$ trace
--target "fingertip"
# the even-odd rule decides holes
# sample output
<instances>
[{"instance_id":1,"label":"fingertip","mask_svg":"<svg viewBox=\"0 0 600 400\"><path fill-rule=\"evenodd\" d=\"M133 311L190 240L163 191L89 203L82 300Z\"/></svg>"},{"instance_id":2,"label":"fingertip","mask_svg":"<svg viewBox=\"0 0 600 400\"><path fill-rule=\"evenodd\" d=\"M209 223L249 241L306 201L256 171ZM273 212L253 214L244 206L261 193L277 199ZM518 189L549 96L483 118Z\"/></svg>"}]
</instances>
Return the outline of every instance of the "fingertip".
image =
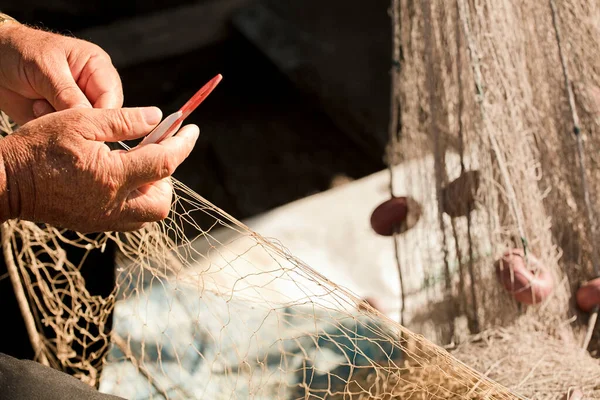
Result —
<instances>
[{"instance_id":1,"label":"fingertip","mask_svg":"<svg viewBox=\"0 0 600 400\"><path fill-rule=\"evenodd\" d=\"M194 124L189 124L180 129L178 136L181 135L188 137L194 140L194 141L198 139L200 132L200 130L198 126Z\"/></svg>"},{"instance_id":2,"label":"fingertip","mask_svg":"<svg viewBox=\"0 0 600 400\"><path fill-rule=\"evenodd\" d=\"M145 123L153 126L158 124L162 119L162 112L158 107L152 106L150 107L144 107L139 109L141 112Z\"/></svg>"},{"instance_id":3,"label":"fingertip","mask_svg":"<svg viewBox=\"0 0 600 400\"><path fill-rule=\"evenodd\" d=\"M158 190L163 193L168 195L172 195L173 187L170 176L166 178L162 179L152 184L156 187L157 191Z\"/></svg>"},{"instance_id":4,"label":"fingertip","mask_svg":"<svg viewBox=\"0 0 600 400\"><path fill-rule=\"evenodd\" d=\"M183 127L173 136L167 138L160 142L160 144L165 150L175 153L181 161L188 156L193 149L199 137L199 126L192 124Z\"/></svg>"}]
</instances>

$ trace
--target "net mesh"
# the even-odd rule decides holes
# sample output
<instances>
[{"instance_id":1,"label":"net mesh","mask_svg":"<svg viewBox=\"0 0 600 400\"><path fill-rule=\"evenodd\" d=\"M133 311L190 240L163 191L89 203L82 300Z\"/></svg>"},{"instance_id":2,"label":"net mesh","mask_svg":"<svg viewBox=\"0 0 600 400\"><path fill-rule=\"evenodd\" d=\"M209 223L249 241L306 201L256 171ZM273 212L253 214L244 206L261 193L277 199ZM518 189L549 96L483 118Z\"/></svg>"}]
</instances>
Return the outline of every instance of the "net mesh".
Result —
<instances>
[{"instance_id":1,"label":"net mesh","mask_svg":"<svg viewBox=\"0 0 600 400\"><path fill-rule=\"evenodd\" d=\"M68 371L106 392L132 399L160 398L453 399L517 399L517 393L536 398L555 398L575 384L591 396L598 395L599 364L585 352L569 351L571 359L586 363L579 375L561 373L575 368L558 349L574 349L581 339L584 317L576 312L571 296L581 281L596 275L594 195L600 185L595 156L600 109L597 67L599 10L595 2L532 3L512 1L474 1L438 2L394 0L391 8L394 24L394 62L389 155L391 195L408 196L419 204L418 223L393 237L403 300L398 315L384 315L293 256L276 240L263 237L173 179L175 198L169 219L133 233L105 233L92 237L22 221L9 221L2 226L3 251L39 362ZM555 287L549 297L531 306L520 305L498 284L493 265L507 248L520 248L528 261L537 259L551 277ZM117 245L116 285L111 296L92 295L86 288L79 263L70 259L63 248L68 245L85 253L104 249L109 243ZM519 361L505 359L510 350L522 351ZM8 134L13 128L3 116L1 129ZM538 362L535 355L544 354L556 362ZM429 338L417 335L403 326L415 327ZM494 340L491 328L507 340ZM431 341L452 349L455 357Z\"/></svg>"},{"instance_id":2,"label":"net mesh","mask_svg":"<svg viewBox=\"0 0 600 400\"><path fill-rule=\"evenodd\" d=\"M337 286L291 255L275 240L266 240L174 179L175 200L170 218L147 229L131 233L105 233L96 239L22 221L9 221L3 225L3 241L8 260L17 270L37 334L38 359L58 369L73 369L80 378L94 385L104 362L100 389L132 399L157 398L394 398L410 394L416 398L518 398L507 390L454 359L445 351L382 315L348 291ZM63 249L66 244L88 250L102 248L109 240L118 244L117 283L111 296L103 298L88 293L77 266L70 262ZM113 331L102 329L114 311ZM106 357L98 357L107 346L111 346Z\"/></svg>"},{"instance_id":3,"label":"net mesh","mask_svg":"<svg viewBox=\"0 0 600 400\"><path fill-rule=\"evenodd\" d=\"M400 67L395 72L395 111L401 121L401 129L394 133L391 145L393 162L402 162L404 156L433 158L433 173L425 169L411 179L408 192L419 186L437 200L431 202L436 208L425 214L432 227L438 224L437 232L425 231L420 252L426 251L446 273L446 297L455 299L454 277L458 276L459 295L454 304L458 312L467 313L472 332L511 321L523 311L552 330L570 317L574 310L570 301L573 287L600 273L594 248L598 202L597 133L600 102L596 67L598 54L598 6L592 2L531 3L457 0L453 2L400 1L396 3L398 26L396 37ZM537 257L550 272L556 284L550 300L541 306L518 310L515 302L512 308L502 293L494 293L494 268L489 268L506 248L521 248L528 254ZM447 211L470 202L476 203L475 210L463 217L451 218ZM466 259L458 274L453 274L449 265L458 258ZM465 183L472 172L479 176L477 185ZM445 189L458 177L458 191ZM477 193L470 198L471 188Z\"/></svg>"}]
</instances>

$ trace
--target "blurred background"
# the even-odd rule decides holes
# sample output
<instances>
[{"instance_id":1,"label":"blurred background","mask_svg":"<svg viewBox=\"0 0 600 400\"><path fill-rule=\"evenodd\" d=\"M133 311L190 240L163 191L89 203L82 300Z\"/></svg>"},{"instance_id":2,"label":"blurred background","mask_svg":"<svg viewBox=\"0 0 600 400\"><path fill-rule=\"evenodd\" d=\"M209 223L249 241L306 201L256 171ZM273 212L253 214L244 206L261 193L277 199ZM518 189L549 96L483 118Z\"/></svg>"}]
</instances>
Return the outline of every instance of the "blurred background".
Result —
<instances>
[{"instance_id":1,"label":"blurred background","mask_svg":"<svg viewBox=\"0 0 600 400\"><path fill-rule=\"evenodd\" d=\"M200 126L201 137L191 157L177 170L176 177L209 200L238 218L243 219L383 169L389 110L391 31L387 0L299 0L295 1L215 0L53 0L4 0L1 7L2 11L25 23L88 40L98 44L110 54L122 77L126 106L158 105L166 116L177 110L206 82L219 72L225 78L213 93L187 120Z\"/></svg>"}]
</instances>

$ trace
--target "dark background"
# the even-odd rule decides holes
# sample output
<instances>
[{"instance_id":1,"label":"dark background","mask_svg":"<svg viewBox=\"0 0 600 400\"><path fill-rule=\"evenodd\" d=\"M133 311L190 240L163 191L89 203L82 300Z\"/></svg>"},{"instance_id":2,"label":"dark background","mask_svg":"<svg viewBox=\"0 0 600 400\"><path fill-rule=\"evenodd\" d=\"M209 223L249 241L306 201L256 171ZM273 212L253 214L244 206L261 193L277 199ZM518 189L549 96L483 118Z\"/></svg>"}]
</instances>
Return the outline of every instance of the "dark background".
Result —
<instances>
[{"instance_id":1,"label":"dark background","mask_svg":"<svg viewBox=\"0 0 600 400\"><path fill-rule=\"evenodd\" d=\"M236 218L243 219L298 199L330 188L337 177L360 178L384 168L382 160L387 137L391 35L388 0L267 0L263 1L243 0L2 0L0 9L24 23L95 42L110 54L122 77L126 106L158 105L166 116L179 109L201 86L218 73L224 74L224 80L187 121L201 126L200 139L190 158L177 170L175 177ZM32 358L33 354L17 304L3 262L0 257L0 302L3 306L3 323L11 328L0 330L0 352L20 358ZM88 290L95 295L108 296L114 288L114 268L106 268L114 262L115 246L111 241L105 251L94 250L90 253L74 246L66 247L70 261L78 265L85 258L81 270ZM86 344L89 353L104 345L101 340L94 345ZM199 224L215 221L198 221L199 212L194 217ZM44 332L50 340L53 332ZM105 355L101 350L96 360Z\"/></svg>"},{"instance_id":2,"label":"dark background","mask_svg":"<svg viewBox=\"0 0 600 400\"><path fill-rule=\"evenodd\" d=\"M218 0L111 0L107 1L45 0L5 0L0 5L1 10L22 22L96 42L111 54L123 80L126 106L158 105L166 115L178 109L192 94L217 73L222 73L225 79L187 121L200 125L201 137L192 155L176 173L176 177L209 200L238 218L245 218L329 188L336 177L360 178L384 168L383 157L387 134L390 52L391 43L387 0L270 1Z\"/></svg>"}]
</instances>

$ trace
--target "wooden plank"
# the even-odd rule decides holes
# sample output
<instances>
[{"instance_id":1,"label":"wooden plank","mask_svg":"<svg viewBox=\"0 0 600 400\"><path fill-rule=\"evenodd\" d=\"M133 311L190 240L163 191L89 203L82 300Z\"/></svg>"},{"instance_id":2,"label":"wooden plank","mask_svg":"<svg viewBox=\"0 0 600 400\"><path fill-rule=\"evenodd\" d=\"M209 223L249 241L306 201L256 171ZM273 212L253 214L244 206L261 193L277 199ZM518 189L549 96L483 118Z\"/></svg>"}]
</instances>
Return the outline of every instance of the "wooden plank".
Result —
<instances>
[{"instance_id":1,"label":"wooden plank","mask_svg":"<svg viewBox=\"0 0 600 400\"><path fill-rule=\"evenodd\" d=\"M166 11L115 22L109 25L96 27L78 32L74 36L96 43L108 52L117 68L122 68L154 60L162 59L187 53L205 46L211 45L226 39L230 31L229 24L232 14L243 6L249 4L253 0L212 0L179 7Z\"/></svg>"},{"instance_id":2,"label":"wooden plank","mask_svg":"<svg viewBox=\"0 0 600 400\"><path fill-rule=\"evenodd\" d=\"M242 9L233 19L234 25L256 46L264 53L302 90L320 103L331 119L365 151L365 155L381 161L388 139L388 125L389 115L391 32L390 21L387 11L390 3L386 0L367 1L361 0L305 0L299 2L266 1Z\"/></svg>"}]
</instances>

